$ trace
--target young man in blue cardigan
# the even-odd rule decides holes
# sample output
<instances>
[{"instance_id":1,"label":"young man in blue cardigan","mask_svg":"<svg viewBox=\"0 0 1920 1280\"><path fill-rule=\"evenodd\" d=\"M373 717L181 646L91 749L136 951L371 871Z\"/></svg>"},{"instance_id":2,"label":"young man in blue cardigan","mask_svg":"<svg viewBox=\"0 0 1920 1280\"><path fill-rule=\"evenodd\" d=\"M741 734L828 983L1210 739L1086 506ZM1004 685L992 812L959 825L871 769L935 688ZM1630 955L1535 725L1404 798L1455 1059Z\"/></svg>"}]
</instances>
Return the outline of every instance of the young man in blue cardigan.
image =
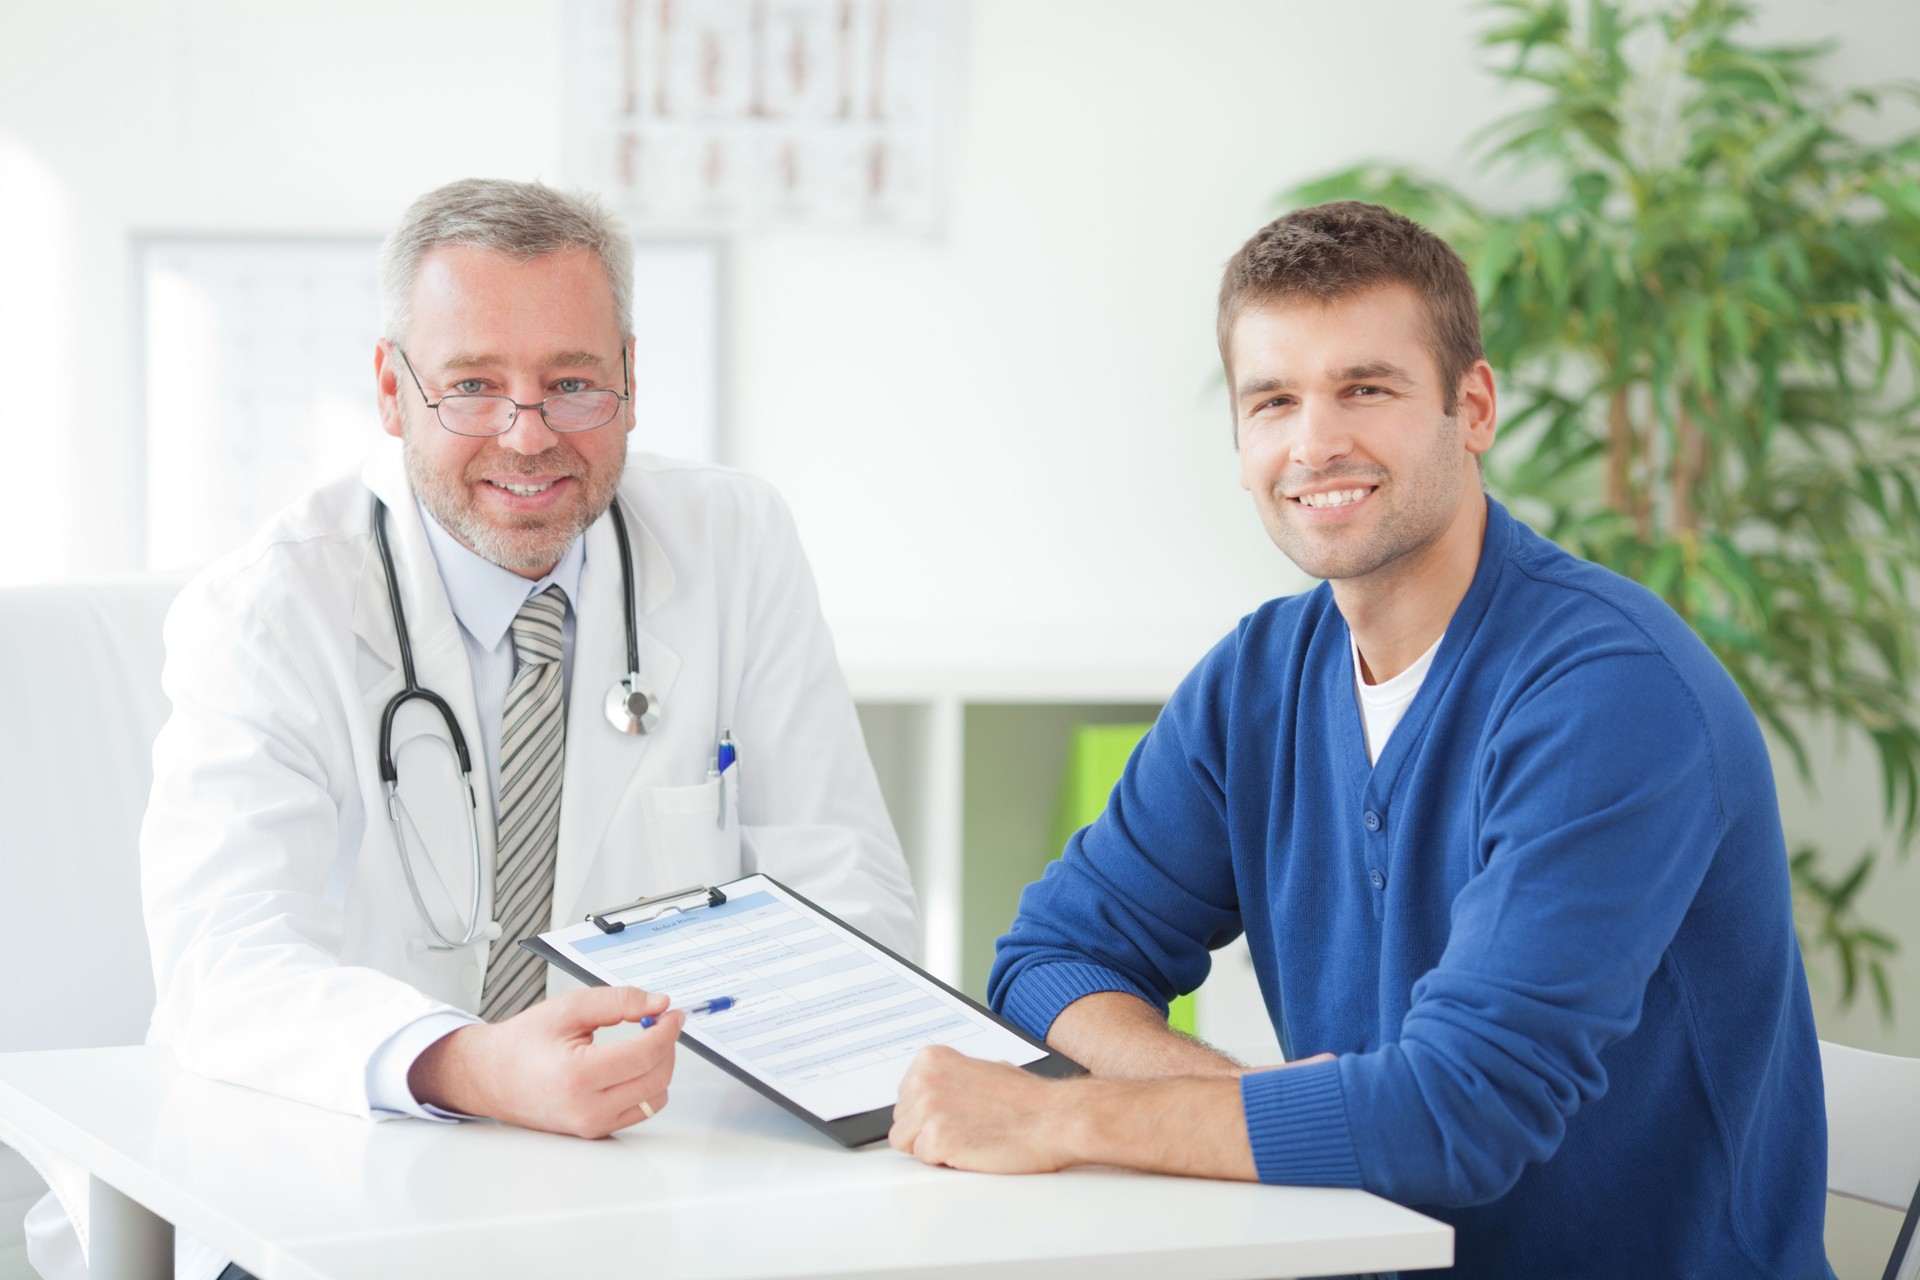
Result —
<instances>
[{"instance_id":1,"label":"young man in blue cardigan","mask_svg":"<svg viewBox=\"0 0 1920 1280\"><path fill-rule=\"evenodd\" d=\"M1825 1135L1817 1042L1792 922L1787 860L1767 753L1754 718L1729 676L1673 611L1645 590L1547 543L1483 494L1478 461L1495 439L1496 399L1467 270L1448 246L1412 222L1374 206L1340 202L1287 215L1257 233L1226 267L1218 320L1243 480L1274 543L1322 586L1256 609L1188 675L1129 764L1105 812L1025 894L989 980L993 1006L1093 1070L1092 1079L1056 1082L931 1048L913 1066L897 1108L893 1144L930 1163L1014 1173L1091 1163L1279 1183L1364 1187L1453 1223L1459 1275L1830 1277L1823 1250ZM1244 931L1289 1065L1251 1070L1165 1028L1166 1003L1206 977L1210 952Z\"/></svg>"}]
</instances>

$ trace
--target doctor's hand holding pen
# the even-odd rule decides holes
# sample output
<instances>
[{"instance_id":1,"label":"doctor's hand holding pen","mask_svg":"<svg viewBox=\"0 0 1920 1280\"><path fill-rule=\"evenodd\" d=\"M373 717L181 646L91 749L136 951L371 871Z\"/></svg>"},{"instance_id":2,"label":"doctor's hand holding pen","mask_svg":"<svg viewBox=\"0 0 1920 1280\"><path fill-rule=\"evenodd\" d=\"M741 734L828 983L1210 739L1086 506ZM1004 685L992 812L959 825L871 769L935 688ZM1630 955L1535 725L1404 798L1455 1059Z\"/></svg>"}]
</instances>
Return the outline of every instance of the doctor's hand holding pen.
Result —
<instances>
[{"instance_id":1,"label":"doctor's hand holding pen","mask_svg":"<svg viewBox=\"0 0 1920 1280\"><path fill-rule=\"evenodd\" d=\"M490 1117L531 1128L595 1139L650 1118L666 1105L677 1040L687 1011L668 1008L668 996L628 987L598 987L560 993L497 1023L465 1026L436 1041L414 1061L408 1083L419 1102L467 1115ZM595 1043L594 1031L626 1022L643 1022L643 1030L631 1038Z\"/></svg>"}]
</instances>

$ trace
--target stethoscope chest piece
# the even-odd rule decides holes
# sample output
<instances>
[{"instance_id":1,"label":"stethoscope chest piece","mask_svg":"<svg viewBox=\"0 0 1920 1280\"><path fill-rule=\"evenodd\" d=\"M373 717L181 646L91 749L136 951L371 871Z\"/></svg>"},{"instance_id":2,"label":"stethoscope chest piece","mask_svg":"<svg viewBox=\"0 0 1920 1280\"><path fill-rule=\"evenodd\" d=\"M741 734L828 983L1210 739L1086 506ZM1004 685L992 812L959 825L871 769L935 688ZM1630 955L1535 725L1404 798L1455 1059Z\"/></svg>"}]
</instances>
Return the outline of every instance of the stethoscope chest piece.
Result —
<instances>
[{"instance_id":1,"label":"stethoscope chest piece","mask_svg":"<svg viewBox=\"0 0 1920 1280\"><path fill-rule=\"evenodd\" d=\"M641 682L638 672L630 672L625 678L615 684L609 691L604 704L607 718L616 730L631 735L650 733L657 726L660 716L658 702L651 689Z\"/></svg>"},{"instance_id":2,"label":"stethoscope chest piece","mask_svg":"<svg viewBox=\"0 0 1920 1280\"><path fill-rule=\"evenodd\" d=\"M606 717L617 731L631 735L651 733L660 719L659 701L651 687L643 683L639 670L640 662L634 591L634 574L629 536L617 498L608 508L617 532L622 569L628 673L609 690L604 705Z\"/></svg>"}]
</instances>

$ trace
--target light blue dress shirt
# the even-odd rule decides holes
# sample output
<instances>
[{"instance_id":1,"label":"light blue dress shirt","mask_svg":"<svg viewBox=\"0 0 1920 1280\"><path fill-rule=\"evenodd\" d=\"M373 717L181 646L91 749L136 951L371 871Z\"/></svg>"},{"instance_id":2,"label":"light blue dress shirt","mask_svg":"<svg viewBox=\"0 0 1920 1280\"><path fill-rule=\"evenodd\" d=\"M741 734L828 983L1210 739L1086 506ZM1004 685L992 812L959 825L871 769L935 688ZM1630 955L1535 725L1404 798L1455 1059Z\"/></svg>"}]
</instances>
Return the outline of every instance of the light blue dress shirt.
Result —
<instances>
[{"instance_id":1,"label":"light blue dress shirt","mask_svg":"<svg viewBox=\"0 0 1920 1280\"><path fill-rule=\"evenodd\" d=\"M442 583L460 627L472 674L483 757L495 814L499 808L500 741L506 698L518 667L510 626L525 600L558 584L570 602L562 621L563 698L570 692L575 633L575 605L584 568L586 538L577 538L551 572L535 583L484 559L449 534L421 503L419 509ZM450 1120L459 1116L418 1102L407 1083L412 1064L425 1049L448 1033L480 1020L465 1015L442 1013L416 1020L389 1038L371 1058L367 1072L368 1103L376 1113Z\"/></svg>"}]
</instances>

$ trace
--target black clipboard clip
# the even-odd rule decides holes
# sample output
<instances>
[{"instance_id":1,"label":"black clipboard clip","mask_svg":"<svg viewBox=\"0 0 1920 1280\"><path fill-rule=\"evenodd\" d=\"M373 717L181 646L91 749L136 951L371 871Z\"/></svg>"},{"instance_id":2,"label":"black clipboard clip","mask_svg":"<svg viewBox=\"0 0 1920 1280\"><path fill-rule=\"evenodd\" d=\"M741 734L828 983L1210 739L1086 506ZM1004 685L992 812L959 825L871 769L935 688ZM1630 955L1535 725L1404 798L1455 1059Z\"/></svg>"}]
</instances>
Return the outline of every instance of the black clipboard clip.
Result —
<instances>
[{"instance_id":1,"label":"black clipboard clip","mask_svg":"<svg viewBox=\"0 0 1920 1280\"><path fill-rule=\"evenodd\" d=\"M724 904L728 896L717 886L695 885L666 893L644 897L623 905L587 915L585 919L606 934L620 933L628 924L648 921L664 915L697 907L712 907ZM658 908L632 921L612 920L613 916L626 914L648 907Z\"/></svg>"}]
</instances>

